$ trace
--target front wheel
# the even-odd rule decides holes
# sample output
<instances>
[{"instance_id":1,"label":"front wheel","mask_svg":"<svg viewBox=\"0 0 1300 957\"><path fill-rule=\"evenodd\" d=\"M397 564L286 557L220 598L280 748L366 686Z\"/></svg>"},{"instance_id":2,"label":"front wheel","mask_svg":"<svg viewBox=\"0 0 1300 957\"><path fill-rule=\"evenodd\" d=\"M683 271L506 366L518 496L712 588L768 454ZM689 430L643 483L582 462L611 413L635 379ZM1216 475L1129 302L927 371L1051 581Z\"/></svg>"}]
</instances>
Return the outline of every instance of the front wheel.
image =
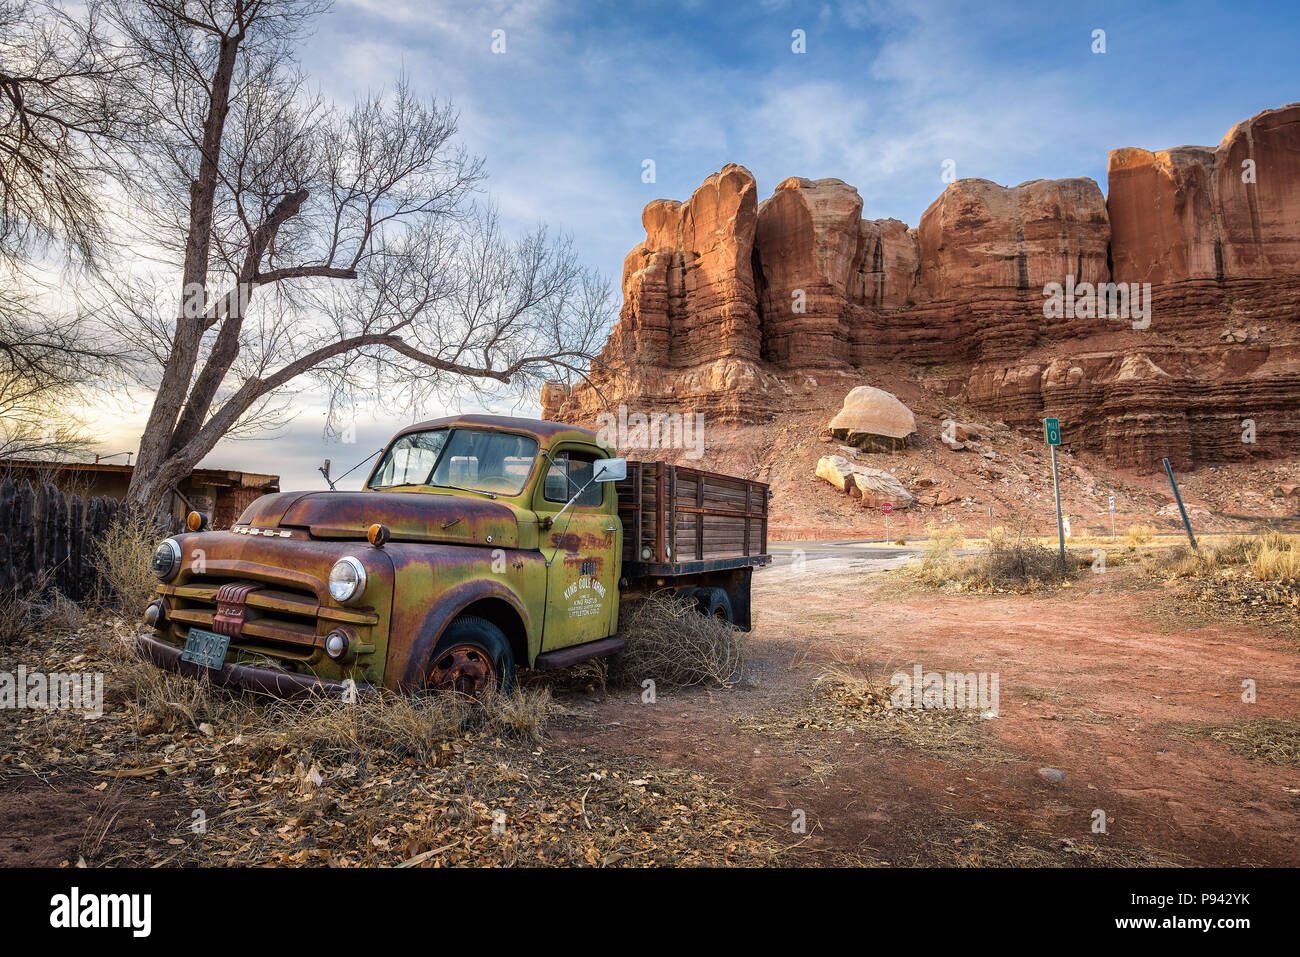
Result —
<instances>
[{"instance_id":1,"label":"front wheel","mask_svg":"<svg viewBox=\"0 0 1300 957\"><path fill-rule=\"evenodd\" d=\"M450 691L481 698L495 691L508 691L514 683L515 661L509 642L499 628L483 618L466 614L458 617L449 624L431 656L426 673L425 687L431 690Z\"/></svg>"}]
</instances>

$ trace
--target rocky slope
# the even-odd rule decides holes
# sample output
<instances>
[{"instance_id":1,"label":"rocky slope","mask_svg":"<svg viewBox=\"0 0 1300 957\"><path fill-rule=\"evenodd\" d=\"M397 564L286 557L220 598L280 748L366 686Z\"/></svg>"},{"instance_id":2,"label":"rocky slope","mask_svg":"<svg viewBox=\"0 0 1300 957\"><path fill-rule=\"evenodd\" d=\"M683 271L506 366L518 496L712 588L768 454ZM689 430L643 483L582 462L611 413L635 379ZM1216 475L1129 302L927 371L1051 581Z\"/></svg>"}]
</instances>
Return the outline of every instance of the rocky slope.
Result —
<instances>
[{"instance_id":1,"label":"rocky slope","mask_svg":"<svg viewBox=\"0 0 1300 957\"><path fill-rule=\"evenodd\" d=\"M1034 436L1044 416L1060 417L1068 448L1110 467L1151 474L1166 455L1181 469L1300 453L1300 104L1263 112L1232 128L1217 148L1119 149L1110 154L1107 196L1089 179L1037 180L1006 188L979 178L950 183L912 230L898 220L864 220L858 191L840 180L788 178L761 204L753 175L734 164L709 177L687 202L655 201L642 214L647 236L624 261L624 308L587 386L546 388L543 416L589 422L619 402L636 411L701 412L712 430L769 422L778 414L833 407L853 385L877 384L886 371Z\"/></svg>"}]
</instances>

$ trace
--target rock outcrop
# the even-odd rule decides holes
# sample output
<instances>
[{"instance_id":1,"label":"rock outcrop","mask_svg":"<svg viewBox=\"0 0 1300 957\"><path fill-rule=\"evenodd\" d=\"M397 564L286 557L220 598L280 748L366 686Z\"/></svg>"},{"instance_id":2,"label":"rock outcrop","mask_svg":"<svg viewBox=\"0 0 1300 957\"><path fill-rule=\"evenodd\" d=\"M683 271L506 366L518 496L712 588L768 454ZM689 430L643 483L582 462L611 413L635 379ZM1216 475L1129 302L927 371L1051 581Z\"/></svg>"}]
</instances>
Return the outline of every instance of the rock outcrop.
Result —
<instances>
[{"instance_id":1,"label":"rock outcrop","mask_svg":"<svg viewBox=\"0 0 1300 957\"><path fill-rule=\"evenodd\" d=\"M887 503L899 508L905 508L912 503L913 497L896 477L888 472L851 462L844 455L823 456L817 463L816 477L858 500L866 507L875 507Z\"/></svg>"},{"instance_id":2,"label":"rock outcrop","mask_svg":"<svg viewBox=\"0 0 1300 957\"><path fill-rule=\"evenodd\" d=\"M1108 207L1112 224L1114 272L1118 280L1164 283L1196 279L1232 280L1295 276L1300 258L1300 108L1290 107L1261 113L1233 127L1216 148L1187 146L1153 152L1131 148L1112 151L1108 169L1110 192Z\"/></svg>"},{"instance_id":3,"label":"rock outcrop","mask_svg":"<svg viewBox=\"0 0 1300 957\"><path fill-rule=\"evenodd\" d=\"M1103 282L1108 279L1107 248L1111 236L1105 199L1094 180L1082 179L1036 180L1008 189L983 179L959 180L949 185L922 216L918 233L922 274L928 294L939 300L969 297L982 289L1040 291L1048 282L1061 282L1070 274L1080 282Z\"/></svg>"},{"instance_id":4,"label":"rock outcrop","mask_svg":"<svg viewBox=\"0 0 1300 957\"><path fill-rule=\"evenodd\" d=\"M645 239L625 259L621 316L586 385L543 393L543 415L587 422L610 401L653 410L704 412L710 424L766 422L776 410L813 410L828 392L846 393L874 371L904 369L988 416L1037 434L1042 416L1058 416L1073 449L1100 454L1112 465L1152 472L1166 455L1178 466L1300 451L1300 104L1258 114L1233 128L1216 148L1120 149L1110 153L1108 195L1088 179L1036 180L1007 188L979 178L952 182L925 212L915 230L896 220L864 220L862 199L853 187L838 179L786 179L760 204L753 175L734 164L709 177L686 203L658 199L644 209Z\"/></svg>"}]
</instances>

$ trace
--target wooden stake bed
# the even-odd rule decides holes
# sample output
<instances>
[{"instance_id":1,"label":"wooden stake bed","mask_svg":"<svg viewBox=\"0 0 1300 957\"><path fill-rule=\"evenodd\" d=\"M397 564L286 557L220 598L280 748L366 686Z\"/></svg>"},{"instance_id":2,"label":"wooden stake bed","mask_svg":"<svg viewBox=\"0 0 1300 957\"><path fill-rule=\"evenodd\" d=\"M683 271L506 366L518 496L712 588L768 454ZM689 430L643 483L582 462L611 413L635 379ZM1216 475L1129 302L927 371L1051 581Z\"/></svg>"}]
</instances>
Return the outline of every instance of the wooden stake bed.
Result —
<instances>
[{"instance_id":1,"label":"wooden stake bed","mask_svg":"<svg viewBox=\"0 0 1300 957\"><path fill-rule=\"evenodd\" d=\"M767 484L693 468L659 462L628 462L627 478L616 484L619 500L619 513L624 529L623 558L625 575L676 575L768 564L772 559L767 553L767 532L769 489Z\"/></svg>"}]
</instances>

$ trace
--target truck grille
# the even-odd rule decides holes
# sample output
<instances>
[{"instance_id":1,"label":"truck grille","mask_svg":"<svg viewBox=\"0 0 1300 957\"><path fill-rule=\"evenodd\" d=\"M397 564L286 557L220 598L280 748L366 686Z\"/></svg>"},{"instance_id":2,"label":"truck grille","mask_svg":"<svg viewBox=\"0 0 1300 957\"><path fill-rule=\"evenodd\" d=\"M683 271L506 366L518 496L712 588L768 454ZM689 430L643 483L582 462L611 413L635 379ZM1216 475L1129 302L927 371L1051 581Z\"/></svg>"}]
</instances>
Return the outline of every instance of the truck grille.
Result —
<instances>
[{"instance_id":1,"label":"truck grille","mask_svg":"<svg viewBox=\"0 0 1300 957\"><path fill-rule=\"evenodd\" d=\"M378 622L378 615L371 611L322 606L313 592L292 585L227 578L201 577L182 585L160 586L159 593L168 597L168 621L171 640L183 644L191 626L233 635L230 648L283 658L309 660L323 644L324 636L337 625L348 625L355 629L372 629Z\"/></svg>"}]
</instances>

